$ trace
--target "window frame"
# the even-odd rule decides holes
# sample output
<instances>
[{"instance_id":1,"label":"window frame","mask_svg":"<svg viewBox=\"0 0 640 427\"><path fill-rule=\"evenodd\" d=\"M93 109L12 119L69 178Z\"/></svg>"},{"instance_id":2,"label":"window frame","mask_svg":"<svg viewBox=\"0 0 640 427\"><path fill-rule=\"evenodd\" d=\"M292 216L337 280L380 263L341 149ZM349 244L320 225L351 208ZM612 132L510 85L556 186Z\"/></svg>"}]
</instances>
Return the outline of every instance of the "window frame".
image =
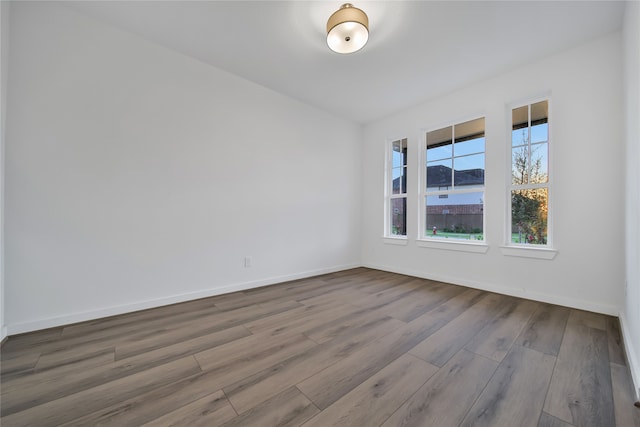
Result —
<instances>
[{"instance_id":1,"label":"window frame","mask_svg":"<svg viewBox=\"0 0 640 427\"><path fill-rule=\"evenodd\" d=\"M550 94L520 101L509 104L506 112L507 124L506 177L506 187L505 198L506 204L504 236L504 245L500 247L503 255L552 260L558 252L554 249L553 216L553 180L554 176L553 163L554 154L552 98ZM538 183L514 184L512 175L513 167L513 111L519 108L527 107L529 136L527 144L528 156L528 161L531 162L531 147L541 142L531 142L531 134L532 120L531 115L532 105L547 101L547 154L547 182ZM516 243L512 241L512 191L527 190L530 189L547 189L547 223L546 244Z\"/></svg>"},{"instance_id":2,"label":"window frame","mask_svg":"<svg viewBox=\"0 0 640 427\"><path fill-rule=\"evenodd\" d=\"M408 185L408 163L409 141L407 137L391 138L386 140L385 147L385 160L384 193L384 230L383 235L385 242L393 244L406 244L408 233L408 224L407 220L408 214L408 194L406 186ZM404 170L405 185L404 192L395 194L393 192L393 168L393 147L396 142L404 143L406 148L406 152L403 166ZM392 201L398 199L405 199L405 205L404 219L405 229L405 234L393 234L391 229L392 225L391 211Z\"/></svg>"},{"instance_id":3,"label":"window frame","mask_svg":"<svg viewBox=\"0 0 640 427\"><path fill-rule=\"evenodd\" d=\"M486 215L486 172L487 150L487 114L477 114L459 119L421 128L420 148L418 157L419 167L419 193L418 232L417 245L421 247L479 253L486 253L489 247L487 242L486 227L487 222ZM485 179L483 185L470 188L455 189L455 158L464 156L456 156L452 146L452 178L451 187L443 190L439 189L431 190L427 189L427 136L430 132L452 126L452 144L455 144L455 127L479 119L484 119L484 126L483 130L485 141L483 152ZM427 212L426 196L433 196L445 194L456 194L479 193L483 194L483 216L482 220L483 232L483 240L448 239L431 237L426 228Z\"/></svg>"}]
</instances>

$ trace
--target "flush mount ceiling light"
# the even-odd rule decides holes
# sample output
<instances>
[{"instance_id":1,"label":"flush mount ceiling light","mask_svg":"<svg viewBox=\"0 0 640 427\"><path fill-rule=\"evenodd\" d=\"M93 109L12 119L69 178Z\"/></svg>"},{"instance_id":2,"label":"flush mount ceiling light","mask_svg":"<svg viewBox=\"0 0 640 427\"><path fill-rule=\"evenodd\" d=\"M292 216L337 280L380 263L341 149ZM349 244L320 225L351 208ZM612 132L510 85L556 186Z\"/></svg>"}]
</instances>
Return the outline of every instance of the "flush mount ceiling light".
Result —
<instances>
[{"instance_id":1,"label":"flush mount ceiling light","mask_svg":"<svg viewBox=\"0 0 640 427\"><path fill-rule=\"evenodd\" d=\"M335 12L330 17L327 23L327 43L331 50L338 53L345 54L356 52L362 48L368 41L368 18L364 11L355 7L349 3L345 3Z\"/></svg>"}]
</instances>

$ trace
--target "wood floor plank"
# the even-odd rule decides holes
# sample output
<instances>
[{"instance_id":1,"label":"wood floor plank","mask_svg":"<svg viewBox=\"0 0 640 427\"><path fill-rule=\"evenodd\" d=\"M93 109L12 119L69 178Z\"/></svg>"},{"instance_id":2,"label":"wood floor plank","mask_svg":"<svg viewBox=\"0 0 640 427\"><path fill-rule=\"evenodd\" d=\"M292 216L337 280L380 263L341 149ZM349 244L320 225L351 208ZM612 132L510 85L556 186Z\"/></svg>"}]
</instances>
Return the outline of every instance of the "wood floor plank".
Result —
<instances>
[{"instance_id":1,"label":"wood floor plank","mask_svg":"<svg viewBox=\"0 0 640 427\"><path fill-rule=\"evenodd\" d=\"M216 323L220 330L240 325L246 322L287 310L300 305L293 300L285 304L278 303L270 305L260 306L255 305L228 312L220 312L214 306L212 310L204 310L184 313L133 324L128 324L118 327L105 329L90 334L67 336L63 336L55 341L47 343L43 348L43 352L51 352L70 349L76 349L93 348L108 345L123 345L127 343L132 343L157 337L161 334L169 333L186 325L202 322L204 317Z\"/></svg>"},{"instance_id":2,"label":"wood floor plank","mask_svg":"<svg viewBox=\"0 0 640 427\"><path fill-rule=\"evenodd\" d=\"M616 423L618 426L633 427L640 427L640 408L635 407L633 398L634 392L629 370L627 366L611 363L610 365L611 369L613 394L614 407Z\"/></svg>"},{"instance_id":3,"label":"wood floor plank","mask_svg":"<svg viewBox=\"0 0 640 427\"><path fill-rule=\"evenodd\" d=\"M366 268L357 268L318 276L11 337L0 348L0 425L56 426L231 425L379 426L421 425L441 427L467 425L563 427L593 426L639 427L638 409L631 405L630 379L617 318Z\"/></svg>"},{"instance_id":4,"label":"wood floor plank","mask_svg":"<svg viewBox=\"0 0 640 427\"><path fill-rule=\"evenodd\" d=\"M176 381L201 371L194 357L188 357L113 381L27 409L23 411L12 413L2 418L3 426L11 426L58 425L72 420L133 396Z\"/></svg>"},{"instance_id":5,"label":"wood floor plank","mask_svg":"<svg viewBox=\"0 0 640 427\"><path fill-rule=\"evenodd\" d=\"M344 316L333 319L326 323L311 327L304 331L304 335L319 344L324 343L348 333L352 330L363 327L363 326L383 319L395 323L398 328L402 326L401 322L375 310L366 309L358 309Z\"/></svg>"},{"instance_id":6,"label":"wood floor plank","mask_svg":"<svg viewBox=\"0 0 640 427\"><path fill-rule=\"evenodd\" d=\"M490 320L488 324L464 347L468 350L483 355L499 362L501 362L511 348L513 343L538 307L538 303L532 301L519 299L514 298L505 303L499 310L497 316Z\"/></svg>"},{"instance_id":7,"label":"wood floor plank","mask_svg":"<svg viewBox=\"0 0 640 427\"><path fill-rule=\"evenodd\" d=\"M620 329L620 323L618 318L610 316L606 316L606 328L608 340L609 356L610 363L615 363L619 365L626 365L626 359L624 347L622 340L622 335Z\"/></svg>"},{"instance_id":8,"label":"wood floor plank","mask_svg":"<svg viewBox=\"0 0 640 427\"><path fill-rule=\"evenodd\" d=\"M243 319L245 315L243 312L236 315L224 315L212 317L205 316L198 322L164 332L156 334L150 337L131 341L120 342L116 344L115 349L116 360L120 360L138 355L181 342L188 341L192 344L186 344L191 346L194 341L201 337L210 337L209 339L216 341L217 337L226 336L225 331L232 331L231 336L235 339L250 335L250 332L242 326ZM205 346L202 350L215 346Z\"/></svg>"},{"instance_id":9,"label":"wood floor plank","mask_svg":"<svg viewBox=\"0 0 640 427\"><path fill-rule=\"evenodd\" d=\"M221 390L197 400L178 409L162 416L150 422L143 424L143 427L167 427L171 426L208 427L216 427L221 425L237 416L235 411L226 398Z\"/></svg>"},{"instance_id":10,"label":"wood floor plank","mask_svg":"<svg viewBox=\"0 0 640 427\"><path fill-rule=\"evenodd\" d=\"M97 345L95 346L87 347L76 349L66 349L42 354L35 368L36 371L46 370L47 368L80 362L84 360L89 359L105 354L115 357L115 347L112 345L103 346Z\"/></svg>"},{"instance_id":11,"label":"wood floor plank","mask_svg":"<svg viewBox=\"0 0 640 427\"><path fill-rule=\"evenodd\" d=\"M500 305L507 298L497 294L487 293L476 303L410 351L410 353L428 362L440 367L446 364L449 359L461 349L487 324L495 317Z\"/></svg>"},{"instance_id":12,"label":"wood floor plank","mask_svg":"<svg viewBox=\"0 0 640 427\"><path fill-rule=\"evenodd\" d=\"M459 296L450 300L433 310L434 314L428 313L388 334L367 344L363 348L340 360L326 369L318 372L298 384L298 388L316 404L319 408L324 409L358 386L368 378L393 361L411 349L465 311L470 306L483 294L479 291L469 290Z\"/></svg>"},{"instance_id":13,"label":"wood floor plank","mask_svg":"<svg viewBox=\"0 0 640 427\"><path fill-rule=\"evenodd\" d=\"M606 321L608 316L596 313L575 309L571 309L569 317L568 322L578 325L581 325L596 329L606 330Z\"/></svg>"},{"instance_id":14,"label":"wood floor plank","mask_svg":"<svg viewBox=\"0 0 640 427\"><path fill-rule=\"evenodd\" d=\"M155 350L146 354L113 363L71 373L61 376L45 372L41 375L35 375L30 380L20 384L10 383L8 387L3 387L2 394L2 410L3 415L25 410L34 406L41 405L50 401L96 387L106 382L128 377L134 374L192 355L197 351L226 343L247 336L247 330L240 326L197 339L192 342L180 343Z\"/></svg>"},{"instance_id":15,"label":"wood floor plank","mask_svg":"<svg viewBox=\"0 0 640 427\"><path fill-rule=\"evenodd\" d=\"M223 383L227 383L224 378L237 381L241 377L251 375L305 351L317 347L315 343L302 335L288 335L273 338L259 335L252 335L212 349L198 353L194 356L204 371L219 372Z\"/></svg>"},{"instance_id":16,"label":"wood floor plank","mask_svg":"<svg viewBox=\"0 0 640 427\"><path fill-rule=\"evenodd\" d=\"M388 418L394 412L438 370L435 366L429 364L408 354L404 354L374 375L306 423L304 427L349 426L378 426Z\"/></svg>"},{"instance_id":17,"label":"wood floor plank","mask_svg":"<svg viewBox=\"0 0 640 427\"><path fill-rule=\"evenodd\" d=\"M206 298L178 304L174 304L152 309L138 311L115 316L107 317L69 325L63 327L61 336L66 338L83 335L89 332L94 333L115 328L122 328L123 326L162 319L185 313L218 311L214 304L215 299L211 298Z\"/></svg>"},{"instance_id":18,"label":"wood floor plank","mask_svg":"<svg viewBox=\"0 0 640 427\"><path fill-rule=\"evenodd\" d=\"M424 289L420 289L420 292L413 292L406 295L402 298L385 305L381 307L381 311L393 317L406 322L411 321L450 299L464 292L466 288L457 286L453 286L426 280L422 280L422 286L430 288L428 292L424 292Z\"/></svg>"},{"instance_id":19,"label":"wood floor plank","mask_svg":"<svg viewBox=\"0 0 640 427\"><path fill-rule=\"evenodd\" d=\"M326 292L331 289L339 289L342 285L339 283L330 284L317 279L310 280L301 280L293 282L276 287L266 287L247 291L241 296L232 296L223 301L218 301L216 305L219 309L225 311L255 304L269 303L281 301L294 301L300 297L310 293L314 294Z\"/></svg>"},{"instance_id":20,"label":"wood floor plank","mask_svg":"<svg viewBox=\"0 0 640 427\"><path fill-rule=\"evenodd\" d=\"M571 424L567 423L552 416L542 411L538 425L538 427L576 427Z\"/></svg>"},{"instance_id":21,"label":"wood floor plank","mask_svg":"<svg viewBox=\"0 0 640 427\"><path fill-rule=\"evenodd\" d=\"M8 337L7 341L1 345L1 352L2 359L11 358L18 352L21 354L37 346L39 352L42 348L42 345L58 339L62 332L63 327L58 327L45 330L22 334Z\"/></svg>"},{"instance_id":22,"label":"wood floor plank","mask_svg":"<svg viewBox=\"0 0 640 427\"><path fill-rule=\"evenodd\" d=\"M159 417L179 409L209 395L214 391L220 390L225 383L240 379L244 376L243 372L222 372L215 370L201 372L166 385L134 396L128 399L97 410L85 416L64 424L65 427L104 426L120 427L125 426L138 426L153 421Z\"/></svg>"},{"instance_id":23,"label":"wood floor plank","mask_svg":"<svg viewBox=\"0 0 640 427\"><path fill-rule=\"evenodd\" d=\"M606 331L585 326L585 321L571 322L571 315L566 329L544 406L544 411L553 416L568 423L581 426L596 426L615 425L610 368L608 354L608 344Z\"/></svg>"},{"instance_id":24,"label":"wood floor plank","mask_svg":"<svg viewBox=\"0 0 640 427\"><path fill-rule=\"evenodd\" d=\"M261 371L223 389L228 398L238 413L242 413L248 410L258 402L266 400L285 389L298 383L353 353L375 339L393 332L397 328L397 324L391 320L382 319L358 329L353 330L348 336L342 337L317 346L290 358L277 365Z\"/></svg>"},{"instance_id":25,"label":"wood floor plank","mask_svg":"<svg viewBox=\"0 0 640 427\"><path fill-rule=\"evenodd\" d=\"M42 353L38 352L33 353L25 354L24 356L12 358L8 358L0 361L0 370L1 380L4 381L9 378L23 375L26 373L31 373L34 369Z\"/></svg>"},{"instance_id":26,"label":"wood floor plank","mask_svg":"<svg viewBox=\"0 0 640 427\"><path fill-rule=\"evenodd\" d=\"M401 298L422 286L422 279L410 278L412 277L406 277L401 279L395 284L393 286L375 293L359 300L353 302L353 304L362 307L380 307L391 303L396 300Z\"/></svg>"},{"instance_id":27,"label":"wood floor plank","mask_svg":"<svg viewBox=\"0 0 640 427\"><path fill-rule=\"evenodd\" d=\"M463 421L460 426L465 427L502 426L537 427L555 363L556 357L515 345L501 363L484 390Z\"/></svg>"},{"instance_id":28,"label":"wood floor plank","mask_svg":"<svg viewBox=\"0 0 640 427\"><path fill-rule=\"evenodd\" d=\"M300 333L312 327L314 322L326 322L336 317L346 315L354 311L354 306L347 304L338 304L333 302L320 305L314 305L302 306L288 311L270 316L251 322L246 323L245 326L254 334L258 334L263 333L268 335L275 336L287 333Z\"/></svg>"},{"instance_id":29,"label":"wood floor plank","mask_svg":"<svg viewBox=\"0 0 640 427\"><path fill-rule=\"evenodd\" d=\"M249 426L272 427L291 427L301 425L320 411L295 387L291 387L268 400L261 403L228 422L222 425L225 427L232 427L236 426L241 427Z\"/></svg>"},{"instance_id":30,"label":"wood floor plank","mask_svg":"<svg viewBox=\"0 0 640 427\"><path fill-rule=\"evenodd\" d=\"M459 352L441 369L430 379L381 426L387 427L410 426L432 426L443 427L458 426L469 409L487 384L497 367L499 363L463 349Z\"/></svg>"},{"instance_id":31,"label":"wood floor plank","mask_svg":"<svg viewBox=\"0 0 640 427\"><path fill-rule=\"evenodd\" d=\"M12 376L6 377L2 376L0 392L0 404L4 409L6 402L2 400L2 395L4 395L12 390L29 389L39 389L44 384L56 381L74 374L109 364L114 362L113 354L101 354L96 356L72 363L58 366L52 366L44 370L39 371L16 377Z\"/></svg>"},{"instance_id":32,"label":"wood floor plank","mask_svg":"<svg viewBox=\"0 0 640 427\"><path fill-rule=\"evenodd\" d=\"M543 352L554 356L558 355L564 332L565 327L570 313L570 309L563 307L547 304L541 304L539 308L534 314L516 341L515 344Z\"/></svg>"}]
</instances>

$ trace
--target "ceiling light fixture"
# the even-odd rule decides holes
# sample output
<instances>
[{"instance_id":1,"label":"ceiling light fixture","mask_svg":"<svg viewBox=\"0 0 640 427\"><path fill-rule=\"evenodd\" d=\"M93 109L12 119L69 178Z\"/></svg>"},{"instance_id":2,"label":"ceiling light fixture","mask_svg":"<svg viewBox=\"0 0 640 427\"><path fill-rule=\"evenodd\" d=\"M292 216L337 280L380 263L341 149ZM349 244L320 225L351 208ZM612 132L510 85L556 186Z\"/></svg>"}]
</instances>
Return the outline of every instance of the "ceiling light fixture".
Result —
<instances>
[{"instance_id":1,"label":"ceiling light fixture","mask_svg":"<svg viewBox=\"0 0 640 427\"><path fill-rule=\"evenodd\" d=\"M368 18L365 12L349 3L345 3L335 12L330 17L327 23L327 43L330 49L337 53L346 54L355 52L361 49L368 41Z\"/></svg>"}]
</instances>

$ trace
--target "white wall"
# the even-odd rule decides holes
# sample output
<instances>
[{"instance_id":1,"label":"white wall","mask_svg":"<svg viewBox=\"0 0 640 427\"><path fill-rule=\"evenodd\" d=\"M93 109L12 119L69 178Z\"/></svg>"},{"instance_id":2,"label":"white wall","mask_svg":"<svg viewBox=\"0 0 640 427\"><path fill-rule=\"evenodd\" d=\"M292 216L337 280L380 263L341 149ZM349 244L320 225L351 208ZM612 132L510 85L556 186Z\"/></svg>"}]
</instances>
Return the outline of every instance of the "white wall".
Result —
<instances>
[{"instance_id":1,"label":"white wall","mask_svg":"<svg viewBox=\"0 0 640 427\"><path fill-rule=\"evenodd\" d=\"M473 85L366 126L364 133L363 183L364 187L362 259L365 265L545 301L617 315L623 297L624 269L624 173L621 163L624 153L622 126L621 35L616 33ZM418 189L418 146L422 129L472 118L478 115L486 116L486 152L485 237L490 249L484 254L416 247L415 240L418 234ZM509 174L509 151L510 103L551 92L552 160L554 245L558 252L554 260L545 260L504 256L499 248L504 242L507 199L506 178ZM409 138L408 203L408 246L384 244L383 239L383 175L385 139Z\"/></svg>"},{"instance_id":2,"label":"white wall","mask_svg":"<svg viewBox=\"0 0 640 427\"><path fill-rule=\"evenodd\" d=\"M6 153L6 316L10 334L325 272L360 265L360 221L361 133L360 127L117 29L105 26L57 4L22 2L11 7L10 83ZM252 256L253 267L244 269L244 256Z\"/></svg>"},{"instance_id":3,"label":"white wall","mask_svg":"<svg viewBox=\"0 0 640 427\"><path fill-rule=\"evenodd\" d=\"M8 82L8 63L9 41L9 26L10 3L7 1L0 1L0 51L1 62L0 75L1 120L0 133L0 343L7 335L7 329L5 324L4 283L4 181L4 158L6 127L6 106Z\"/></svg>"},{"instance_id":4,"label":"white wall","mask_svg":"<svg viewBox=\"0 0 640 427\"><path fill-rule=\"evenodd\" d=\"M627 286L625 303L622 308L621 318L629 362L636 387L636 398L640 400L640 226L639 222L640 214L640 174L638 170L640 162L640 3L636 1L627 1L626 5L624 27L624 71L625 99L626 183L626 276Z\"/></svg>"}]
</instances>

